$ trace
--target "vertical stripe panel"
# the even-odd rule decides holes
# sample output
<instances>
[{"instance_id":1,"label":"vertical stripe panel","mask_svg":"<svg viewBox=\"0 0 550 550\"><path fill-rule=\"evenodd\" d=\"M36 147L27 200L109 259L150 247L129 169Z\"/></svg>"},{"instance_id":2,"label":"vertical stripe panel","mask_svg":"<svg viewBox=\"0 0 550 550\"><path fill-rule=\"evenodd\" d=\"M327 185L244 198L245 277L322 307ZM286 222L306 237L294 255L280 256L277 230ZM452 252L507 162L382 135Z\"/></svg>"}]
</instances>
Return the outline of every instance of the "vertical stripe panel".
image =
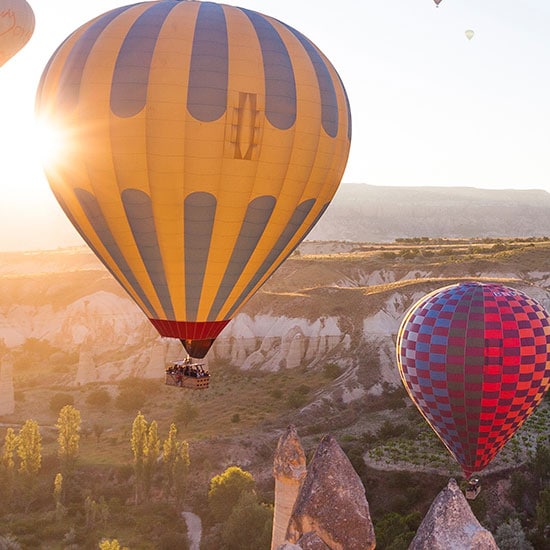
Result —
<instances>
[{"instance_id":1,"label":"vertical stripe panel","mask_svg":"<svg viewBox=\"0 0 550 550\"><path fill-rule=\"evenodd\" d=\"M68 111L76 108L79 99L80 87L83 72L89 55L99 36L103 31L117 16L133 6L124 6L107 13L95 21L82 35L73 46L68 56L63 69L58 86L57 105L59 109Z\"/></svg>"},{"instance_id":2,"label":"vertical stripe panel","mask_svg":"<svg viewBox=\"0 0 550 550\"><path fill-rule=\"evenodd\" d=\"M158 317L158 314L153 307L127 263L111 231L96 199L93 195L84 189L76 188L74 192L87 218L100 240L107 250L114 262L123 274L134 291L151 314L152 317Z\"/></svg>"},{"instance_id":3,"label":"vertical stripe panel","mask_svg":"<svg viewBox=\"0 0 550 550\"><path fill-rule=\"evenodd\" d=\"M184 251L186 310L186 321L196 321L202 289L212 234L217 203L216 199L213 195L203 192L197 192L189 195L184 202Z\"/></svg>"},{"instance_id":4,"label":"vertical stripe panel","mask_svg":"<svg viewBox=\"0 0 550 550\"><path fill-rule=\"evenodd\" d=\"M289 129L295 122L296 118L297 102L296 85L293 68L287 48L276 30L266 18L258 13L241 8L253 24L261 46L265 79L265 114L270 123L277 128L283 130Z\"/></svg>"},{"instance_id":5,"label":"vertical stripe panel","mask_svg":"<svg viewBox=\"0 0 550 550\"><path fill-rule=\"evenodd\" d=\"M187 107L191 115L198 120L205 122L210 122L218 119L226 112L229 63L228 40L225 16L221 6L215 3L203 2L200 7L195 28L191 58L187 102Z\"/></svg>"},{"instance_id":6,"label":"vertical stripe panel","mask_svg":"<svg viewBox=\"0 0 550 550\"><path fill-rule=\"evenodd\" d=\"M299 32L287 25L285 26L300 42L306 51L314 67L318 82L320 93L322 109L322 125L327 134L332 137L336 137L338 130L338 107L336 93L332 79L328 68L317 50L309 40Z\"/></svg>"},{"instance_id":7,"label":"vertical stripe panel","mask_svg":"<svg viewBox=\"0 0 550 550\"><path fill-rule=\"evenodd\" d=\"M133 236L151 281L163 308L165 316L169 319L175 319L174 311L164 269L163 261L161 256L150 197L142 191L135 189L127 189L122 192L122 200L124 207Z\"/></svg>"},{"instance_id":8,"label":"vertical stripe panel","mask_svg":"<svg viewBox=\"0 0 550 550\"><path fill-rule=\"evenodd\" d=\"M262 196L255 199L249 204L231 257L220 285L209 314L208 319L210 322L216 320L222 307L225 303L239 277L240 277L266 228L276 203L276 199L271 196Z\"/></svg>"},{"instance_id":9,"label":"vertical stripe panel","mask_svg":"<svg viewBox=\"0 0 550 550\"><path fill-rule=\"evenodd\" d=\"M276 269L292 251L279 261L277 265L274 265L280 255L287 246L300 227L315 204L315 199L310 199L298 205L289 221L272 249L254 276L231 308L225 316L225 318L231 318L237 309L252 291L257 284L270 268ZM315 222L309 226L308 233L313 226Z\"/></svg>"},{"instance_id":10,"label":"vertical stripe panel","mask_svg":"<svg viewBox=\"0 0 550 550\"><path fill-rule=\"evenodd\" d=\"M347 114L347 124L348 122L347 131L347 137L351 142L352 134L352 122L351 109L348 95L343 83L339 75L338 77L344 96L346 104Z\"/></svg>"},{"instance_id":11,"label":"vertical stripe panel","mask_svg":"<svg viewBox=\"0 0 550 550\"><path fill-rule=\"evenodd\" d=\"M136 115L145 107L149 78L150 64L160 30L166 18L173 7L178 4L174 1L165 0L154 4L139 16L129 30L118 53L111 86L110 106L113 113L121 117L130 117Z\"/></svg>"}]
</instances>

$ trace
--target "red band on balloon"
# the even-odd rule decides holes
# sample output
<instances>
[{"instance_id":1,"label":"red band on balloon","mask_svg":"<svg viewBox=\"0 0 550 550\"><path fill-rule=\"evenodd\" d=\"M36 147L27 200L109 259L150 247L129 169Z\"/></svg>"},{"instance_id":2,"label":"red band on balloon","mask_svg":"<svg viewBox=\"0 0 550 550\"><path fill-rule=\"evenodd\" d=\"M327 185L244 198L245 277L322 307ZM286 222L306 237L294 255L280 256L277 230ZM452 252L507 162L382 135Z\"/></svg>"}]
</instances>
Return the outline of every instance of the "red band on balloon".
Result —
<instances>
[{"instance_id":1,"label":"red band on balloon","mask_svg":"<svg viewBox=\"0 0 550 550\"><path fill-rule=\"evenodd\" d=\"M229 322L228 320L209 322L188 322L154 319L149 319L161 336L166 337L177 338L183 340L198 340L213 339L218 336Z\"/></svg>"}]
</instances>

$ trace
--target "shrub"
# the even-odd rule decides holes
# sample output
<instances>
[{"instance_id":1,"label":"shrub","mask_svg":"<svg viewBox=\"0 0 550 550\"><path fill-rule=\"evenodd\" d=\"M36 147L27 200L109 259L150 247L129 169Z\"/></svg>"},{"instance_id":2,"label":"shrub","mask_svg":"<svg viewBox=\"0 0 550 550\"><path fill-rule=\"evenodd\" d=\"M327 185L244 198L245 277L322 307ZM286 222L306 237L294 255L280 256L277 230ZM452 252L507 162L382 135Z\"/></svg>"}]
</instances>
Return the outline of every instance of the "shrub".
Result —
<instances>
[{"instance_id":1,"label":"shrub","mask_svg":"<svg viewBox=\"0 0 550 550\"><path fill-rule=\"evenodd\" d=\"M106 389L102 388L92 391L87 397L85 402L92 406L100 408L106 406L111 400L111 395Z\"/></svg>"},{"instance_id":2,"label":"shrub","mask_svg":"<svg viewBox=\"0 0 550 550\"><path fill-rule=\"evenodd\" d=\"M306 404L307 400L305 395L295 390L294 391L290 393L287 399L287 402L290 407L295 408L301 407Z\"/></svg>"},{"instance_id":3,"label":"shrub","mask_svg":"<svg viewBox=\"0 0 550 550\"><path fill-rule=\"evenodd\" d=\"M341 372L341 370L340 366L335 363L329 363L324 365L323 369L323 373L324 377L328 379L333 380L340 376Z\"/></svg>"},{"instance_id":4,"label":"shrub","mask_svg":"<svg viewBox=\"0 0 550 550\"><path fill-rule=\"evenodd\" d=\"M275 399L279 399L282 397L283 393L281 389L279 388L277 388L270 391L270 395Z\"/></svg>"},{"instance_id":5,"label":"shrub","mask_svg":"<svg viewBox=\"0 0 550 550\"><path fill-rule=\"evenodd\" d=\"M515 518L513 518L502 524L497 527L494 539L500 550L532 550L533 547L526 538L525 533L519 520Z\"/></svg>"},{"instance_id":6,"label":"shrub","mask_svg":"<svg viewBox=\"0 0 550 550\"><path fill-rule=\"evenodd\" d=\"M146 394L142 389L137 389L123 388L119 393L116 398L115 402L117 407L126 412L133 412L139 410L144 404L146 400Z\"/></svg>"},{"instance_id":7,"label":"shrub","mask_svg":"<svg viewBox=\"0 0 550 550\"><path fill-rule=\"evenodd\" d=\"M189 400L185 399L178 403L175 409L174 418L174 422L178 425L183 425L185 428L199 416L199 410L196 405Z\"/></svg>"}]
</instances>

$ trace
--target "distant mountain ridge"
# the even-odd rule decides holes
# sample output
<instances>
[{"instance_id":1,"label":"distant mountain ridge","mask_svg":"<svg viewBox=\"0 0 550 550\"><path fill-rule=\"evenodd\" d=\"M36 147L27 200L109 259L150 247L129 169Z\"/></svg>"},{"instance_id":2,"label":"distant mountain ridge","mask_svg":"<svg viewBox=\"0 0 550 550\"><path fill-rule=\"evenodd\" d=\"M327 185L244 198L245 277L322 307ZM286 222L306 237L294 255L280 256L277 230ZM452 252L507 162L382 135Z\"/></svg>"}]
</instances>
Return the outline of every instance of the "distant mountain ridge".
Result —
<instances>
[{"instance_id":1,"label":"distant mountain ridge","mask_svg":"<svg viewBox=\"0 0 550 550\"><path fill-rule=\"evenodd\" d=\"M331 204L319 222L308 236L308 240L341 240L357 242L389 242L401 237L445 237L450 238L550 236L550 193L542 190L487 190L463 187L386 187L363 184L342 184Z\"/></svg>"}]
</instances>

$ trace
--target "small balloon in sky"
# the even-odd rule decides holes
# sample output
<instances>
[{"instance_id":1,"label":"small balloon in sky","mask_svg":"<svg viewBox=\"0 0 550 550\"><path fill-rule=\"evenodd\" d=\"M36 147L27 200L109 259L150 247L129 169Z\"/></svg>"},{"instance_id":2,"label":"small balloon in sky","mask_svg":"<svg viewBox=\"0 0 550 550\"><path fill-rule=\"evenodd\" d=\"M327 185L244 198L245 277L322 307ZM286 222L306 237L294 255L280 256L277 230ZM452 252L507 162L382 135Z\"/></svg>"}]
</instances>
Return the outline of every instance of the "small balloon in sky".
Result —
<instances>
[{"instance_id":1,"label":"small balloon in sky","mask_svg":"<svg viewBox=\"0 0 550 550\"><path fill-rule=\"evenodd\" d=\"M439 3L440 4L442 0L434 0L434 1L436 5L436 7L439 7Z\"/></svg>"},{"instance_id":2,"label":"small balloon in sky","mask_svg":"<svg viewBox=\"0 0 550 550\"><path fill-rule=\"evenodd\" d=\"M465 31L465 36L466 36L468 40L470 40L474 37L474 33L475 34L473 30L468 29L468 30Z\"/></svg>"},{"instance_id":3,"label":"small balloon in sky","mask_svg":"<svg viewBox=\"0 0 550 550\"><path fill-rule=\"evenodd\" d=\"M0 66L3 65L25 46L30 39L33 33L35 25L35 19L33 10L25 0L0 0Z\"/></svg>"},{"instance_id":4,"label":"small balloon in sky","mask_svg":"<svg viewBox=\"0 0 550 550\"><path fill-rule=\"evenodd\" d=\"M179 338L191 357L203 358L219 333L310 231L329 204L339 185L347 161L351 136L351 117L345 89L333 65L309 39L284 23L250 10L209 2L178 2L163 0L118 7L81 26L58 48L44 71L37 95L37 115L67 137L63 153L45 167L51 188L68 217L99 258L148 317L161 336Z\"/></svg>"},{"instance_id":5,"label":"small balloon in sky","mask_svg":"<svg viewBox=\"0 0 550 550\"><path fill-rule=\"evenodd\" d=\"M520 291L492 283L468 282L442 288L420 299L407 313L400 327L396 346L398 366L402 381L413 402L459 464L467 478L485 468L537 407L550 387L550 317L541 304Z\"/></svg>"}]
</instances>

